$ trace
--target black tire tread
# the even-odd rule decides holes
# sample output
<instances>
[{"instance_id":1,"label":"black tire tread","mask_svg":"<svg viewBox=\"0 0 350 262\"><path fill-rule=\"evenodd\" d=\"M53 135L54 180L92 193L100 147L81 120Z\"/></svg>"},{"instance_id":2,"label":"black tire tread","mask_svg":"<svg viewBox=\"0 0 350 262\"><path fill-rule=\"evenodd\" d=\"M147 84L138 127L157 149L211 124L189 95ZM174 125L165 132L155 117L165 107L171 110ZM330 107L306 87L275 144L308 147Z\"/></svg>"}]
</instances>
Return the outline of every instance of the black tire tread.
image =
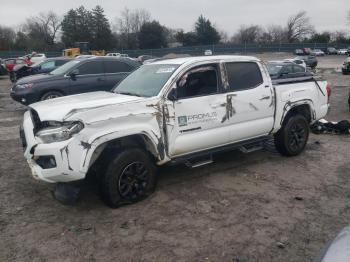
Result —
<instances>
[{"instance_id":1,"label":"black tire tread","mask_svg":"<svg viewBox=\"0 0 350 262\"><path fill-rule=\"evenodd\" d=\"M100 178L100 188L102 200L110 207L115 208L120 207L120 206L133 203L133 202L121 198L118 189L118 182L119 176L123 168L129 163L134 160L143 161L150 171L150 182L146 194L142 198L134 202L137 202L144 199L154 192L155 187L156 183L155 167L148 153L141 149L137 148L127 148L119 150L112 155L109 162L105 172Z\"/></svg>"},{"instance_id":2,"label":"black tire tread","mask_svg":"<svg viewBox=\"0 0 350 262\"><path fill-rule=\"evenodd\" d=\"M309 125L306 119L303 115L290 115L292 116L287 116L280 130L275 134L274 139L276 148L279 153L284 156L295 156L300 154L304 149L306 145L308 139L309 133L309 129L307 129L307 135L306 142L304 146L301 150L297 152L293 152L289 149L287 144L286 143L286 138L288 129L293 122L296 121L304 121L306 126L308 127Z\"/></svg>"}]
</instances>

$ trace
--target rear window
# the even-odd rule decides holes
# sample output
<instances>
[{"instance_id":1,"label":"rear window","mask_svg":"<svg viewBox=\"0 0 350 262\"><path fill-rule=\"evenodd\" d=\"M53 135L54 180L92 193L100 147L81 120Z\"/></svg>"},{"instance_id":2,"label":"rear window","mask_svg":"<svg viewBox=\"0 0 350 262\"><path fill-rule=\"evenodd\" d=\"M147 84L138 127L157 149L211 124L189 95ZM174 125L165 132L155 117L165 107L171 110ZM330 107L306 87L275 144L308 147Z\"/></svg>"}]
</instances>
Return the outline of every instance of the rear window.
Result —
<instances>
[{"instance_id":1,"label":"rear window","mask_svg":"<svg viewBox=\"0 0 350 262\"><path fill-rule=\"evenodd\" d=\"M253 62L233 62L231 63L226 63L226 68L230 89L232 91L236 91L254 88L263 83L263 80L259 66Z\"/></svg>"},{"instance_id":2,"label":"rear window","mask_svg":"<svg viewBox=\"0 0 350 262\"><path fill-rule=\"evenodd\" d=\"M108 73L112 73L129 72L133 70L133 69L131 66L123 62L117 61L106 61L104 62L105 66L105 72Z\"/></svg>"}]
</instances>

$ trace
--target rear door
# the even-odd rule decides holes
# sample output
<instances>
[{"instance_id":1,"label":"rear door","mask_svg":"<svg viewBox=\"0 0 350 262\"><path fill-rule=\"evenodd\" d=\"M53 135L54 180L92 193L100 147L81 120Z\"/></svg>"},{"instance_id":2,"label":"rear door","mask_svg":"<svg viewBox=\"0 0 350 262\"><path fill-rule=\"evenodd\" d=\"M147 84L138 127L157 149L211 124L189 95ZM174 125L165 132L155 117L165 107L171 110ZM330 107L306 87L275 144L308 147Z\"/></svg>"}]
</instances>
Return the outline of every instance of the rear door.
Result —
<instances>
[{"instance_id":1,"label":"rear door","mask_svg":"<svg viewBox=\"0 0 350 262\"><path fill-rule=\"evenodd\" d=\"M105 79L104 69L102 60L89 60L91 61L86 61L78 66L76 69L78 69L78 74L74 77L70 79L70 87L67 91L68 94L75 94L80 93L97 91L106 90L105 85L106 80Z\"/></svg>"},{"instance_id":2,"label":"rear door","mask_svg":"<svg viewBox=\"0 0 350 262\"><path fill-rule=\"evenodd\" d=\"M134 70L134 68L128 64L117 60L112 59L110 60L106 60L104 61L105 75L106 80L105 83L105 90L108 91L110 90L128 75L129 73L130 72Z\"/></svg>"},{"instance_id":3,"label":"rear door","mask_svg":"<svg viewBox=\"0 0 350 262\"><path fill-rule=\"evenodd\" d=\"M268 76L267 72L260 63L254 62L229 62L225 64L228 82L229 86L226 94L227 100L226 108L232 110L227 113L227 117L225 120L230 124L230 137L233 142L254 138L268 134L272 129L274 121L274 95L271 80Z\"/></svg>"}]
</instances>

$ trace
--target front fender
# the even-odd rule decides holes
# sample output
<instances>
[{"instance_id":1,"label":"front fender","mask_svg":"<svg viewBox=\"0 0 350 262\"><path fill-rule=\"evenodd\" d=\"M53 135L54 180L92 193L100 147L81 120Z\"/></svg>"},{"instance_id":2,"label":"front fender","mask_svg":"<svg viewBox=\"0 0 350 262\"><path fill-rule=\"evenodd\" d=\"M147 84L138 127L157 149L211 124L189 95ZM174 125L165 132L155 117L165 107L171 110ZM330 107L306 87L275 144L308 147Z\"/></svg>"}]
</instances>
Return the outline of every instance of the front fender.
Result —
<instances>
[{"instance_id":1,"label":"front fender","mask_svg":"<svg viewBox=\"0 0 350 262\"><path fill-rule=\"evenodd\" d=\"M120 129L120 125L118 130L110 130L106 132L97 134L87 139L82 138L80 144L83 148L83 156L81 159L80 168L82 172L87 172L89 168L93 163L96 160L95 153L97 154L102 153L96 151L100 146L109 142L113 141L127 137L138 135L145 137L149 143L148 144L152 152L158 161L158 162L167 161L165 150L163 135L161 133L157 125L157 129L150 129L143 126L143 128L139 127Z\"/></svg>"}]
</instances>

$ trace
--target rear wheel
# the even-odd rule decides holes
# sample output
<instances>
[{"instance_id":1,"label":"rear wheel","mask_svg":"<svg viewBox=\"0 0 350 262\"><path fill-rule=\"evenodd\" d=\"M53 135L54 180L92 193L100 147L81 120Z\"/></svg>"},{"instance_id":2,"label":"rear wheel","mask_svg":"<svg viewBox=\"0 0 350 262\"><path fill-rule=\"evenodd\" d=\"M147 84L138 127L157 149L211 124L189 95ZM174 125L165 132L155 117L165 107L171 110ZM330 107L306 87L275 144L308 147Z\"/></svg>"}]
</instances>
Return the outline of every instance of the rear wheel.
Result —
<instances>
[{"instance_id":1,"label":"rear wheel","mask_svg":"<svg viewBox=\"0 0 350 262\"><path fill-rule=\"evenodd\" d=\"M39 100L44 101L42 100L47 100L57 98L63 96L63 94L57 91L50 91L46 93L41 97L41 99Z\"/></svg>"},{"instance_id":2,"label":"rear wheel","mask_svg":"<svg viewBox=\"0 0 350 262\"><path fill-rule=\"evenodd\" d=\"M275 135L275 142L276 148L279 152L281 154L285 156L295 156L301 153L304 149L307 143L309 135L309 125L305 117L301 115L297 115L293 116L290 116L285 122L282 127Z\"/></svg>"},{"instance_id":3,"label":"rear wheel","mask_svg":"<svg viewBox=\"0 0 350 262\"><path fill-rule=\"evenodd\" d=\"M114 208L118 207L122 205L134 203L144 199L151 194L154 190L156 183L155 167L149 155L141 149L132 148L130 149L125 149L112 158L103 177L101 179L101 190L102 198L107 205Z\"/></svg>"}]
</instances>

